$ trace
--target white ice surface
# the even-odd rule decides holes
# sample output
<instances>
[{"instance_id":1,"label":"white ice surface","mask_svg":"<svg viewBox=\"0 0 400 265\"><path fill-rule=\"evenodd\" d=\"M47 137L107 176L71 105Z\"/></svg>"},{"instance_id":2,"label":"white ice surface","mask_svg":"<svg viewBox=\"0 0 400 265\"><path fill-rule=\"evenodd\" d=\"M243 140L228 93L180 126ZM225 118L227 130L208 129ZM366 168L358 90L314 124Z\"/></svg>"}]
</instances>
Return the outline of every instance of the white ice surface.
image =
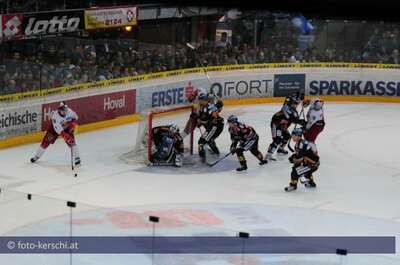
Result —
<instances>
[{"instance_id":1,"label":"white ice surface","mask_svg":"<svg viewBox=\"0 0 400 265\"><path fill-rule=\"evenodd\" d=\"M69 165L70 154L64 143L60 140L48 149L43 158L36 165L28 162L38 145L32 144L0 151L0 187L17 197L27 192L41 199L46 206L31 212L23 205L0 199L0 209L5 217L0 219L0 233L5 234L23 230L23 226L56 216L68 214L68 210L51 208L64 204L64 200L74 201L85 205L87 209L106 208L132 209L139 212L182 207L204 207L211 209L220 205L235 205L239 207L269 207L270 219L274 225L293 235L389 235L398 236L400 232L400 142L398 138L400 130L400 104L387 104L327 103L325 107L326 127L317 140L317 144L322 163L315 175L318 188L311 191L300 187L296 192L286 193L282 190L289 182L291 167L286 157L264 166L258 166L256 159L249 153L245 153L248 160L249 170L239 174L235 170L238 164L234 155L212 168L197 165L190 168L148 168L143 165L127 164L119 159L120 155L132 149L135 142L136 124L128 125L77 135L83 164L78 173L78 178L73 178ZM222 114L225 118L232 114L237 114L240 120L254 127L260 136L260 149L264 154L271 140L269 125L272 115L280 108L279 103L253 106L225 107ZM227 217L219 228L224 231L261 230L265 227L248 224L244 226L232 221ZM216 142L223 154L228 151L230 142L226 128ZM75 264L103 264L100 259L86 259L85 263ZM223 264L227 262L200 261L196 264ZM356 259L350 264L359 264ZM339 264L334 261L325 264ZM388 262L379 264L397 264Z\"/></svg>"}]
</instances>

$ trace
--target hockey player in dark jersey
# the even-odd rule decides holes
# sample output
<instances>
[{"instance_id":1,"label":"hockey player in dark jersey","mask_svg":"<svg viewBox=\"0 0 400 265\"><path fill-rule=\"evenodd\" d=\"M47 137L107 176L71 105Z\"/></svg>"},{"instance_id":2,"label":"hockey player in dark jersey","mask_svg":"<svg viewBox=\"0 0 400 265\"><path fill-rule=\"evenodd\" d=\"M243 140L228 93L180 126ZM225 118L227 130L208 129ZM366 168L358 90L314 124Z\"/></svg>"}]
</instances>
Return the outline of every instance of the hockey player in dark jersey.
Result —
<instances>
[{"instance_id":1,"label":"hockey player in dark jersey","mask_svg":"<svg viewBox=\"0 0 400 265\"><path fill-rule=\"evenodd\" d=\"M214 104L217 108L219 112L221 112L224 104L223 105L223 101L216 95L212 92L210 92L207 94L208 100L208 102Z\"/></svg>"},{"instance_id":2,"label":"hockey player in dark jersey","mask_svg":"<svg viewBox=\"0 0 400 265\"><path fill-rule=\"evenodd\" d=\"M276 150L278 154L286 154L288 153L284 148L290 138L290 134L288 130L289 126L293 123L304 125L305 121L300 119L297 111L297 107L299 103L299 99L293 96L291 96L286 98L285 102L281 110L273 115L270 125L271 126L272 142L269 146L266 158L271 159Z\"/></svg>"},{"instance_id":3,"label":"hockey player in dark jersey","mask_svg":"<svg viewBox=\"0 0 400 265\"><path fill-rule=\"evenodd\" d=\"M264 159L262 154L258 148L258 143L259 137L255 130L250 126L248 126L238 121L238 118L234 115L228 116L229 132L231 137L232 143L229 151L233 154L236 153L241 166L235 170L242 171L247 170L247 163L244 154L245 151L250 151L253 155L259 159L259 164L262 165L266 164L268 161Z\"/></svg>"},{"instance_id":4,"label":"hockey player in dark jersey","mask_svg":"<svg viewBox=\"0 0 400 265\"><path fill-rule=\"evenodd\" d=\"M224 125L224 120L219 114L218 108L212 103L208 103L200 106L197 121L197 127L205 127L205 132L203 132L198 142L198 149L199 155L202 159L203 162L206 162L205 151L204 146L207 144L213 153L218 155L220 153L218 147L216 146L215 139L222 133Z\"/></svg>"},{"instance_id":5,"label":"hockey player in dark jersey","mask_svg":"<svg viewBox=\"0 0 400 265\"><path fill-rule=\"evenodd\" d=\"M312 175L318 168L320 163L318 153L315 146L302 138L303 131L299 128L295 128L292 133L292 141L295 142L295 152L289 157L289 161L293 164L291 175L291 180L289 186L285 187L285 191L292 191L297 189L298 179L302 183L308 188L315 188L316 186Z\"/></svg>"},{"instance_id":6,"label":"hockey player in dark jersey","mask_svg":"<svg viewBox=\"0 0 400 265\"><path fill-rule=\"evenodd\" d=\"M179 128L175 125L165 125L152 128L152 137L155 148L155 153L154 151L151 157L151 162L155 165L159 164L168 165L173 165L179 167L181 167L183 163L183 155L184 149L183 140L179 132Z\"/></svg>"}]
</instances>

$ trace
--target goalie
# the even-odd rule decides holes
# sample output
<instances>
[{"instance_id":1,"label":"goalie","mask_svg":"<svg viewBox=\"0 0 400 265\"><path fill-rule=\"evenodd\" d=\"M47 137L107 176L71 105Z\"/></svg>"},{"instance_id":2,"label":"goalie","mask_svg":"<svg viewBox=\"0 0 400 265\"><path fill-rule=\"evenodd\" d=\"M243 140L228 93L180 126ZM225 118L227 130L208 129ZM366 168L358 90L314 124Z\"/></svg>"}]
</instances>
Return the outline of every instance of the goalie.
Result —
<instances>
[{"instance_id":1,"label":"goalie","mask_svg":"<svg viewBox=\"0 0 400 265\"><path fill-rule=\"evenodd\" d=\"M155 127L152 130L154 152L152 148L151 162L155 165L170 165L178 167L182 167L183 163L183 158L184 148L183 139L179 132L178 125L167 125Z\"/></svg>"}]
</instances>

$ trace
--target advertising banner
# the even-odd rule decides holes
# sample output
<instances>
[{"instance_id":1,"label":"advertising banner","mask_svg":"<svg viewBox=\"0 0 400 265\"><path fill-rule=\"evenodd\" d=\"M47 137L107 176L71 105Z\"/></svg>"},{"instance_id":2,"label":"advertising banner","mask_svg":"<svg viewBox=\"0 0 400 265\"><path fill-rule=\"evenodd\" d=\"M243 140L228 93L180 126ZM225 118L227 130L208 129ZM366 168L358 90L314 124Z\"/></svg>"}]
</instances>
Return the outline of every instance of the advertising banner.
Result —
<instances>
[{"instance_id":1,"label":"advertising banner","mask_svg":"<svg viewBox=\"0 0 400 265\"><path fill-rule=\"evenodd\" d=\"M137 25L137 7L132 6L128 7L106 8L91 9L85 10L84 14L85 20L85 29L87 30L103 28L108 28L128 26L133 26Z\"/></svg>"},{"instance_id":2,"label":"advertising banner","mask_svg":"<svg viewBox=\"0 0 400 265\"><path fill-rule=\"evenodd\" d=\"M209 91L217 95L223 99L247 98L264 97L271 97L273 94L273 74L267 74L257 75L251 74L245 75L241 74L241 75L225 77L221 78L212 78L213 83L210 86Z\"/></svg>"},{"instance_id":3,"label":"advertising banner","mask_svg":"<svg viewBox=\"0 0 400 265\"><path fill-rule=\"evenodd\" d=\"M30 106L7 109L0 110L0 140L15 136L28 134L40 131L41 129L41 105L35 106Z\"/></svg>"},{"instance_id":4,"label":"advertising banner","mask_svg":"<svg viewBox=\"0 0 400 265\"><path fill-rule=\"evenodd\" d=\"M278 74L274 75L274 96L277 97L282 97L287 96L293 94L297 92L301 92L304 93L305 91L305 83L306 75L304 74Z\"/></svg>"},{"instance_id":5,"label":"advertising banner","mask_svg":"<svg viewBox=\"0 0 400 265\"><path fill-rule=\"evenodd\" d=\"M186 81L178 81L176 82L144 87L138 89L138 99L137 103L138 107L137 110L140 112L152 108L163 107L177 105L187 104L188 102L187 98L191 93L192 91L201 87L207 88L208 83L204 80L190 80Z\"/></svg>"},{"instance_id":6,"label":"advertising banner","mask_svg":"<svg viewBox=\"0 0 400 265\"><path fill-rule=\"evenodd\" d=\"M73 11L67 11L45 12L36 13L24 14L23 23L23 28L25 37L31 37L40 34L44 35L48 35L69 32L74 32L84 30L83 10L77 10Z\"/></svg>"},{"instance_id":7,"label":"advertising banner","mask_svg":"<svg viewBox=\"0 0 400 265\"><path fill-rule=\"evenodd\" d=\"M66 103L69 107L77 113L79 117L78 123L81 125L96 122L113 119L122 116L136 113L136 90L127 90L129 91L124 91L106 94L98 95L67 100ZM49 123L52 111L56 110L60 103L60 101L42 105L43 117L43 124L42 129L45 130Z\"/></svg>"},{"instance_id":8,"label":"advertising banner","mask_svg":"<svg viewBox=\"0 0 400 265\"><path fill-rule=\"evenodd\" d=\"M1 15L0 18L0 38L8 39L9 38L17 38L22 36L23 34L22 25L23 19L23 15L21 14L12 14L10 15Z\"/></svg>"},{"instance_id":9,"label":"advertising banner","mask_svg":"<svg viewBox=\"0 0 400 265\"><path fill-rule=\"evenodd\" d=\"M44 12L20 14L2 15L1 20L2 37L5 38L19 38L17 37L30 38L36 37L39 35L49 35L84 30L84 23L83 10L74 10L72 11L62 11Z\"/></svg>"},{"instance_id":10,"label":"advertising banner","mask_svg":"<svg viewBox=\"0 0 400 265\"><path fill-rule=\"evenodd\" d=\"M339 73L311 73L307 74L308 92L309 95L340 95L347 96L345 95L360 96L400 96L400 78L398 74L390 74L389 72L386 74L365 74L358 72L348 73L350 72L341 72Z\"/></svg>"}]
</instances>

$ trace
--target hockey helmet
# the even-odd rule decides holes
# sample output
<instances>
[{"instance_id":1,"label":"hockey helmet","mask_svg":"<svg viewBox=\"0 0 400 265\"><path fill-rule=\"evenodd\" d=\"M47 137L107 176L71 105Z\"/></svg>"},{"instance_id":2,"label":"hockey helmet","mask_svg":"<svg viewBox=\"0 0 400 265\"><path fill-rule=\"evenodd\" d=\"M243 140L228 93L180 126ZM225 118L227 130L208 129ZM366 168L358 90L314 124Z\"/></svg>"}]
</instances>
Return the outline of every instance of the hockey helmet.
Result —
<instances>
[{"instance_id":1,"label":"hockey helmet","mask_svg":"<svg viewBox=\"0 0 400 265\"><path fill-rule=\"evenodd\" d=\"M67 106L65 102L66 101L61 101L59 106L58 109L57 109L61 116L65 116L67 111Z\"/></svg>"},{"instance_id":2,"label":"hockey helmet","mask_svg":"<svg viewBox=\"0 0 400 265\"><path fill-rule=\"evenodd\" d=\"M61 101L59 105L58 109L65 109L67 106L65 101Z\"/></svg>"},{"instance_id":3,"label":"hockey helmet","mask_svg":"<svg viewBox=\"0 0 400 265\"><path fill-rule=\"evenodd\" d=\"M239 122L237 116L233 115L230 115L227 120L228 123L238 123Z\"/></svg>"},{"instance_id":4,"label":"hockey helmet","mask_svg":"<svg viewBox=\"0 0 400 265\"><path fill-rule=\"evenodd\" d=\"M292 135L293 136L300 136L301 137L303 133L303 130L300 128L295 128L294 130L293 128Z\"/></svg>"},{"instance_id":5,"label":"hockey helmet","mask_svg":"<svg viewBox=\"0 0 400 265\"><path fill-rule=\"evenodd\" d=\"M204 101L208 100L208 96L207 93L200 92L198 96L198 98L200 101Z\"/></svg>"},{"instance_id":6,"label":"hockey helmet","mask_svg":"<svg viewBox=\"0 0 400 265\"><path fill-rule=\"evenodd\" d=\"M322 109L322 108L324 104L323 100L319 99L320 98L315 98L314 100L313 98L313 103L311 107L316 110L318 110Z\"/></svg>"},{"instance_id":7,"label":"hockey helmet","mask_svg":"<svg viewBox=\"0 0 400 265\"><path fill-rule=\"evenodd\" d=\"M293 95L291 95L287 97L286 96L285 103L289 105L295 104L299 104L299 98L298 100L297 96Z\"/></svg>"}]
</instances>

